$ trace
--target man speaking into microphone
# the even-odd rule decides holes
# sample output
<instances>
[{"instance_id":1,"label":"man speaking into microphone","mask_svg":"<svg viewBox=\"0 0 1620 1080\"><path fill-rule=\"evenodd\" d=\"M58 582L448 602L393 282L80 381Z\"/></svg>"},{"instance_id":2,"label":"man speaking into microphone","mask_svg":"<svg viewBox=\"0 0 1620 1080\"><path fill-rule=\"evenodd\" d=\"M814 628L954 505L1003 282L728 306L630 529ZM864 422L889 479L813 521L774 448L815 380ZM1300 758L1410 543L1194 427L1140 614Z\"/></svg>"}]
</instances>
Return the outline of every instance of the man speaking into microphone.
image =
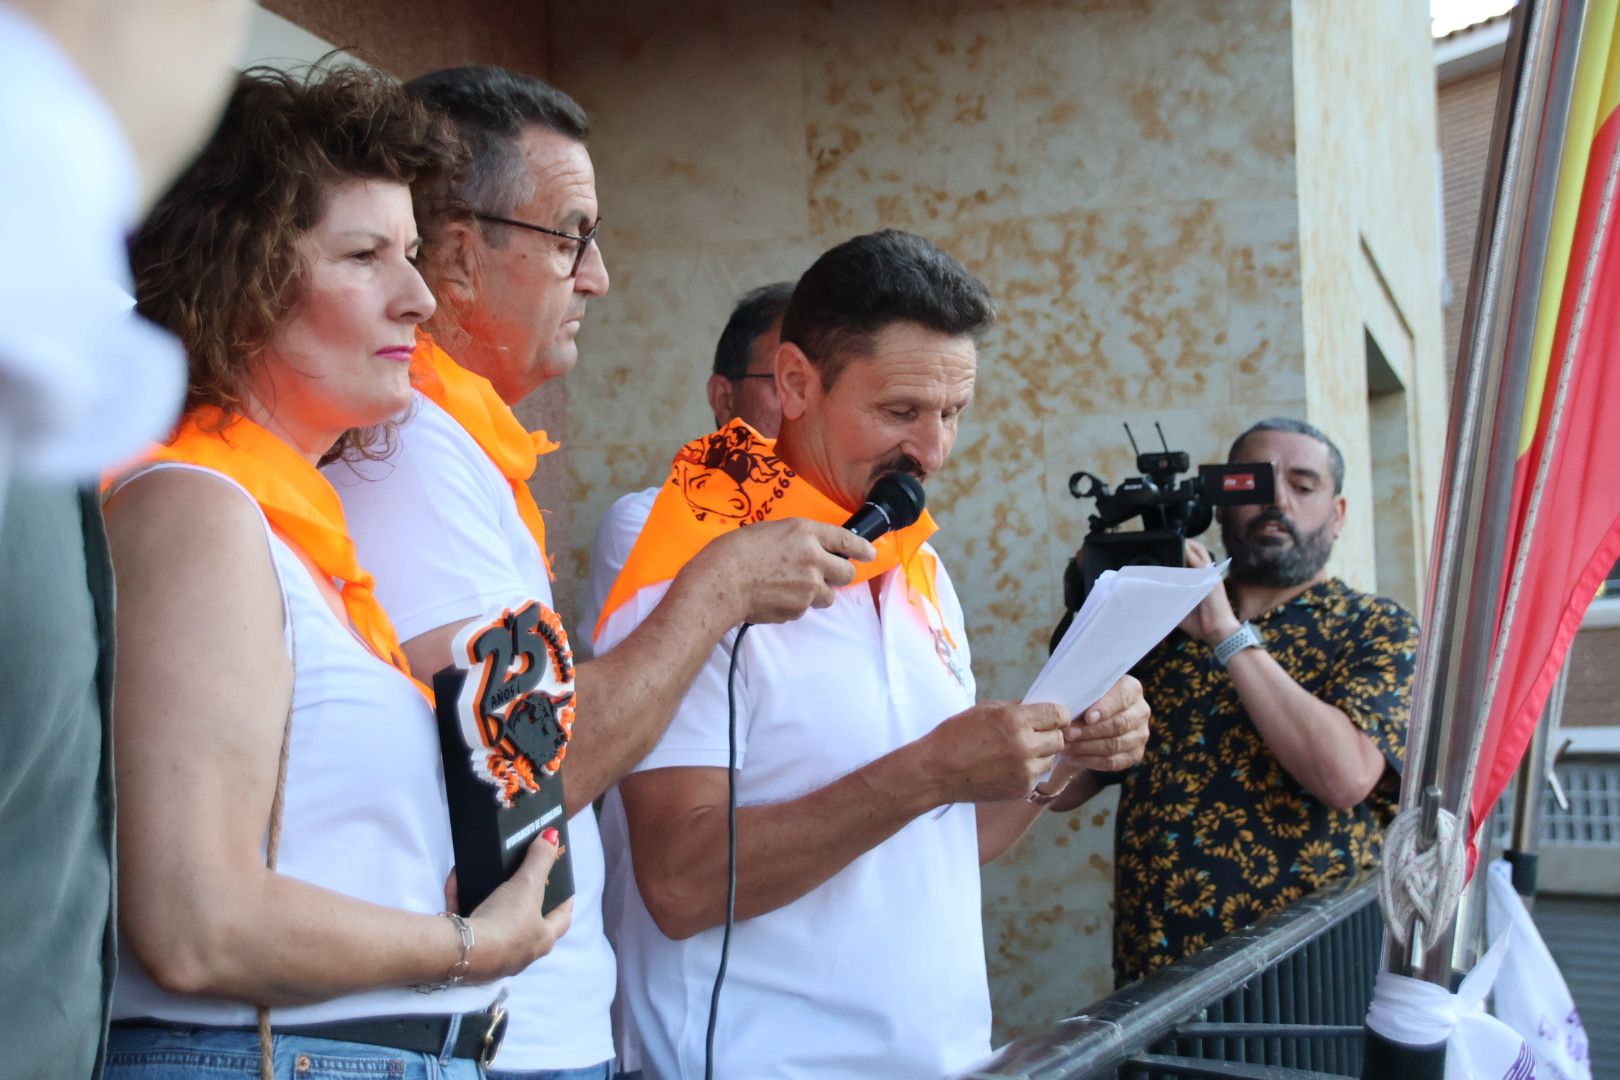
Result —
<instances>
[{"instance_id":1,"label":"man speaking into microphone","mask_svg":"<svg viewBox=\"0 0 1620 1080\"><path fill-rule=\"evenodd\" d=\"M961 607L929 536L936 527L928 514L875 540L876 555L825 609L720 642L659 745L607 797L602 825L610 859L607 910L619 953L623 1064L653 1080L704 1076L711 989L721 954L728 881L728 730L734 711L737 799L736 921L713 1041L713 1075L720 1077L936 1077L965 1068L988 1053L991 1021L981 926L979 866L1008 850L1040 810L1028 797L1055 763L1050 789L1088 769L1115 770L1141 759L1149 714L1136 681L1126 678L1078 720L1051 706L977 703ZM899 471L923 481L945 463L974 390L978 340L994 319L988 290L952 257L918 237L892 230L855 238L825 253L800 279L786 312L775 365L783 422L775 444L738 422L682 448L598 623L597 648L607 650L651 610L681 563L717 532L786 515L848 522L880 479Z\"/></svg>"}]
</instances>

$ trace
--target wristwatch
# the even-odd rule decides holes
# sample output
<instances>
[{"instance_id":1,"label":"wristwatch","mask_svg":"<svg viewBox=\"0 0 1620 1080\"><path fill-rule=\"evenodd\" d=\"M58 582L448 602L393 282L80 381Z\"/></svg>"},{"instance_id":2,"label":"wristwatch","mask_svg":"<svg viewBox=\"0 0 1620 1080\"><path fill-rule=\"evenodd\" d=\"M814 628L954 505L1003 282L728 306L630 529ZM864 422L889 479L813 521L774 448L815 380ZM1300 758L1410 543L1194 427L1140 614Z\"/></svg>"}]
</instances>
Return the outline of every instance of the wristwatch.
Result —
<instances>
[{"instance_id":1,"label":"wristwatch","mask_svg":"<svg viewBox=\"0 0 1620 1080\"><path fill-rule=\"evenodd\" d=\"M1245 620L1236 631L1216 645L1214 651L1216 659L1225 668L1233 656L1245 649L1253 647L1265 650L1264 640L1254 626Z\"/></svg>"}]
</instances>

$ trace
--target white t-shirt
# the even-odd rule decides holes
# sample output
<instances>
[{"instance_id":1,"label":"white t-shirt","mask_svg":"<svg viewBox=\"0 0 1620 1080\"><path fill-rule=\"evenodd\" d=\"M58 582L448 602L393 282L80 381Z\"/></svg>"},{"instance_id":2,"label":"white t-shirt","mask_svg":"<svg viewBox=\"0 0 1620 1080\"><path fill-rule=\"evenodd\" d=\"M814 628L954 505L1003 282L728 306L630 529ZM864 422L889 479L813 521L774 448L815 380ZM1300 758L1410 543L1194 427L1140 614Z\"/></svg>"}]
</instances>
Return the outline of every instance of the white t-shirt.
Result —
<instances>
[{"instance_id":1,"label":"white t-shirt","mask_svg":"<svg viewBox=\"0 0 1620 1080\"><path fill-rule=\"evenodd\" d=\"M454 862L437 728L427 703L409 679L369 650L331 610L306 565L264 522L270 555L281 587L286 645L295 664L287 772L277 872L371 903L430 915L443 910L443 884ZM272 1023L277 1027L400 1014L452 1014L485 1009L498 993L498 985L466 985L424 994L407 987L380 987L313 1004L273 1008ZM253 1026L256 1008L244 1002L166 992L152 981L126 944L121 944L111 1018L153 1018L219 1026ZM180 463L159 463L123 482L136 485L147 471L185 469L206 473L252 497L235 481L212 470Z\"/></svg>"},{"instance_id":2,"label":"white t-shirt","mask_svg":"<svg viewBox=\"0 0 1620 1080\"><path fill-rule=\"evenodd\" d=\"M735 926L716 1036L715 1075L754 1079L835 1077L936 1078L965 1068L988 1055L991 1017L982 934L975 807L956 805L920 816L801 899ZM881 614L866 583L839 589L833 604L787 624L754 626L743 641L737 681L739 804L787 801L814 791L929 731L975 701L962 614L943 567L938 580L945 619L958 646L941 648L897 569L882 578ZM723 932L717 927L677 942L660 933L641 900L630 868L622 800L616 787L606 798L602 828L612 860L607 910L619 958L625 1063L642 1067L649 1080L701 1077L710 994ZM727 674L735 633L716 647L664 736L637 771L685 766L725 768L727 761ZM611 616L597 645L609 649L653 609L667 585L646 587Z\"/></svg>"},{"instance_id":3,"label":"white t-shirt","mask_svg":"<svg viewBox=\"0 0 1620 1080\"><path fill-rule=\"evenodd\" d=\"M593 540L589 573L589 594L578 624L577 640L582 644L593 641L599 615L649 516L660 487L656 486L627 494L615 501L600 521Z\"/></svg>"},{"instance_id":4,"label":"white t-shirt","mask_svg":"<svg viewBox=\"0 0 1620 1080\"><path fill-rule=\"evenodd\" d=\"M445 624L475 619L520 597L553 606L551 582L541 553L520 517L509 484L477 442L439 406L418 394L413 412L398 427L394 452L383 461L338 462L324 470L341 496L361 563L376 576L376 590L402 642ZM575 885L572 925L550 953L512 980L506 1004L512 1019L495 1067L512 1070L580 1068L613 1058L609 1012L614 993L615 964L601 921L602 849L595 814L588 809L569 820L569 842Z\"/></svg>"}]
</instances>

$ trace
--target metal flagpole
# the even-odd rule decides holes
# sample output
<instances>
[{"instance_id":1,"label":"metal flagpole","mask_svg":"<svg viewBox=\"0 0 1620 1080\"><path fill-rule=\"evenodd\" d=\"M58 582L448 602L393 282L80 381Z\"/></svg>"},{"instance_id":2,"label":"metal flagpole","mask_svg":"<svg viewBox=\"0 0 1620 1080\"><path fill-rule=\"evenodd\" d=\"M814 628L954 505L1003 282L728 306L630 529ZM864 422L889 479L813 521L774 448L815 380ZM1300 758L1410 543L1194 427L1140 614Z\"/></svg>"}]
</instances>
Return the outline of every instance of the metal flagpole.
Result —
<instances>
[{"instance_id":1,"label":"metal flagpole","mask_svg":"<svg viewBox=\"0 0 1620 1080\"><path fill-rule=\"evenodd\" d=\"M1451 988L1455 906L1463 880L1467 836L1478 824L1467 820L1473 775L1490 703L1484 695L1497 638L1496 618L1505 587L1510 503L1546 248L1585 6L1584 0L1523 0L1514 12L1500 91L1454 388L1440 501L1426 596L1399 813L1387 833L1381 895L1386 923L1385 969ZM1364 1076L1440 1077L1444 1064L1444 1045L1412 1055L1415 1048L1397 1046L1368 1029Z\"/></svg>"}]
</instances>

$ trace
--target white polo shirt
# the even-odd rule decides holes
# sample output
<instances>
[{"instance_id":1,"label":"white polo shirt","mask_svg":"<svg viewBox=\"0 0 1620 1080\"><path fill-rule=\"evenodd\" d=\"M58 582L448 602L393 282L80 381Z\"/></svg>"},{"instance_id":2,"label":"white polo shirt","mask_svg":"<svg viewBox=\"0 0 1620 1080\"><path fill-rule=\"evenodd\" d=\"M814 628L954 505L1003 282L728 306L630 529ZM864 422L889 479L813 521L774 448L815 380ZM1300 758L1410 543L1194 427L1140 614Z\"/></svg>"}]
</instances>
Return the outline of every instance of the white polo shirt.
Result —
<instances>
[{"instance_id":1,"label":"white polo shirt","mask_svg":"<svg viewBox=\"0 0 1620 1080\"><path fill-rule=\"evenodd\" d=\"M551 582L540 551L520 517L508 482L473 438L439 406L418 393L413 412L397 428L395 449L384 461L337 462L323 470L340 494L361 564L376 576L376 591L402 642L442 625L474 619L517 598L533 598L553 607ZM512 1070L580 1068L605 1062L614 1056L609 1014L614 993L615 963L601 924L602 850L595 814L588 808L569 820L569 847L576 889L571 927L551 951L512 981L506 1004L512 1019L495 1067Z\"/></svg>"},{"instance_id":2,"label":"white polo shirt","mask_svg":"<svg viewBox=\"0 0 1620 1080\"><path fill-rule=\"evenodd\" d=\"M578 624L575 639L581 645L593 641L599 615L649 516L660 487L655 486L621 496L612 504L599 523L593 539L589 571L589 594Z\"/></svg>"},{"instance_id":3,"label":"white polo shirt","mask_svg":"<svg viewBox=\"0 0 1620 1080\"><path fill-rule=\"evenodd\" d=\"M988 1054L991 1018L982 933L975 807L957 805L921 816L799 900L735 926L717 1029L715 1076L756 1079L842 1077L935 1078L966 1068ZM898 570L881 578L881 609L865 583L839 590L832 605L787 624L755 626L743 641L737 676L739 804L786 801L807 794L921 736L975 701L961 610L943 567L937 579L945 618L958 647L940 649ZM619 1010L626 1065L641 1065L649 1080L702 1077L709 1001L723 931L718 927L677 942L660 933L642 902L630 868L622 801L615 787L604 804L603 832L611 857L608 911L621 969ZM636 771L681 766L727 766L727 673L734 633L715 649L665 735ZM668 586L646 587L611 617L597 645L610 648L650 612Z\"/></svg>"}]
</instances>

